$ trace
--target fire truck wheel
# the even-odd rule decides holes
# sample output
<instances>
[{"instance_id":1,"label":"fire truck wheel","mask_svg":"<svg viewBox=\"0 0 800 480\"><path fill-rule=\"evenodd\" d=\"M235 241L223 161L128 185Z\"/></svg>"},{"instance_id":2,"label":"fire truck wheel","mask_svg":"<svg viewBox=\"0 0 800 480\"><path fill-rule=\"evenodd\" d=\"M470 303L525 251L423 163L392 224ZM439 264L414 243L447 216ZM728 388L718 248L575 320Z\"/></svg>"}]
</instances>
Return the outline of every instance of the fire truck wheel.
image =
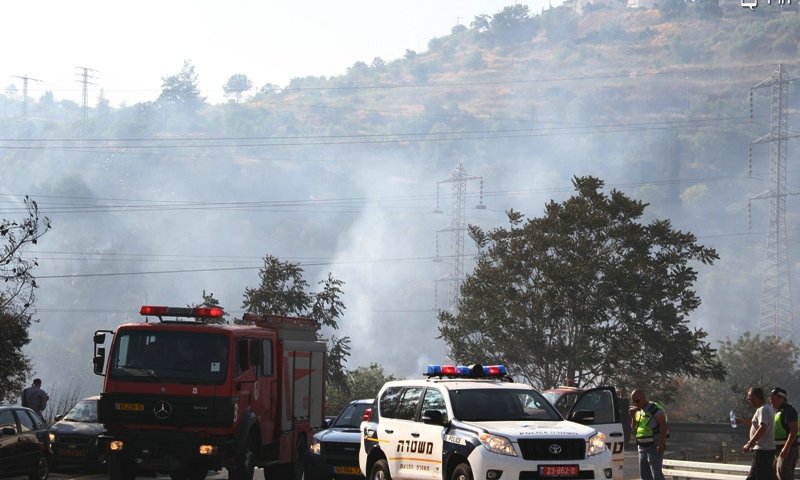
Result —
<instances>
[{"instance_id":1,"label":"fire truck wheel","mask_svg":"<svg viewBox=\"0 0 800 480\"><path fill-rule=\"evenodd\" d=\"M391 480L391 476L389 470L388 465L386 460L381 458L375 462L371 470L369 478L371 480Z\"/></svg>"},{"instance_id":2,"label":"fire truck wheel","mask_svg":"<svg viewBox=\"0 0 800 480\"><path fill-rule=\"evenodd\" d=\"M291 478L294 480L304 480L304 461L307 450L306 444L305 437L298 438L295 454L295 460L292 465Z\"/></svg>"},{"instance_id":3,"label":"fire truck wheel","mask_svg":"<svg viewBox=\"0 0 800 480\"><path fill-rule=\"evenodd\" d=\"M228 469L228 476L229 480L253 480L254 472L254 456L251 441L248 441L245 446L244 451L237 456L236 465Z\"/></svg>"},{"instance_id":4,"label":"fire truck wheel","mask_svg":"<svg viewBox=\"0 0 800 480\"><path fill-rule=\"evenodd\" d=\"M135 480L135 469L132 463L113 459L108 461L109 469L109 480Z\"/></svg>"}]
</instances>

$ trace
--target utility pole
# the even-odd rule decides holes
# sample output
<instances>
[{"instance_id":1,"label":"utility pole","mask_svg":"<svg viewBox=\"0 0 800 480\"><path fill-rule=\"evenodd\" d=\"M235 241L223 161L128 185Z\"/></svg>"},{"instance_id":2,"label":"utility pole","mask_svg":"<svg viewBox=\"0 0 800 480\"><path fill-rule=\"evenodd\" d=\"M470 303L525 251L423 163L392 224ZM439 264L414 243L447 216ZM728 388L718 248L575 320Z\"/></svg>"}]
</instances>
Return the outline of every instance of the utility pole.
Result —
<instances>
[{"instance_id":1,"label":"utility pole","mask_svg":"<svg viewBox=\"0 0 800 480\"><path fill-rule=\"evenodd\" d=\"M756 140L752 144L770 143L769 189L751 198L769 200L769 222L759 319L759 330L766 335L774 336L783 340L794 341L794 327L793 310L786 225L786 196L797 194L787 192L787 141L798 136L788 134L788 92L789 84L796 81L785 74L782 65L778 65L776 72L768 79L753 86L751 90L751 117L752 115L752 90L771 87L771 131Z\"/></svg>"},{"instance_id":2,"label":"utility pole","mask_svg":"<svg viewBox=\"0 0 800 480\"><path fill-rule=\"evenodd\" d=\"M95 72L97 70L85 67L76 67L77 69L82 70L82 73L75 73L80 78L76 81L82 83L82 102L81 119L82 129L84 133L86 132L88 115L88 84L96 85L88 80L91 79L97 78L89 74L90 71Z\"/></svg>"},{"instance_id":3,"label":"utility pole","mask_svg":"<svg viewBox=\"0 0 800 480\"><path fill-rule=\"evenodd\" d=\"M26 75L24 76L13 76L13 78L19 78L23 80L23 96L21 116L21 133L25 133L27 130L28 106L28 82L33 81L42 82L42 80L36 79Z\"/></svg>"},{"instance_id":4,"label":"utility pole","mask_svg":"<svg viewBox=\"0 0 800 480\"><path fill-rule=\"evenodd\" d=\"M452 184L452 203L450 224L436 232L436 261L441 261L439 254L439 234L449 232L451 237L450 256L450 273L438 280L435 292L435 302L438 307L438 281L448 284L448 303L447 310L453 313L456 312L460 295L460 288L465 277L464 272L464 244L466 228L465 215L466 193L467 180L480 180L479 202L475 209L485 209L486 207L483 203L483 177L468 175L462 164L460 162L449 178L437 182L437 201L434 213L444 213L440 208L440 186L444 184Z\"/></svg>"}]
</instances>

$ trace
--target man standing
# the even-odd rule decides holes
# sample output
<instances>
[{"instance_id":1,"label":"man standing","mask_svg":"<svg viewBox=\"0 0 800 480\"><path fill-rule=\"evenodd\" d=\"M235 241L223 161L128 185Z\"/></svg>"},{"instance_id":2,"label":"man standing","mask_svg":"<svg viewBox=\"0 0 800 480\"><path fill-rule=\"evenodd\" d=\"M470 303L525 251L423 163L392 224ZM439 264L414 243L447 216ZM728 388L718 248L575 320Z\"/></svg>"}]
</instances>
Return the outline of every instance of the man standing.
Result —
<instances>
[{"instance_id":1,"label":"man standing","mask_svg":"<svg viewBox=\"0 0 800 480\"><path fill-rule=\"evenodd\" d=\"M788 396L784 388L776 387L770 392L770 402L775 410L775 440L777 453L775 457L775 470L778 480L793 480L795 467L798 459L798 446L797 442L798 422L798 411L788 403Z\"/></svg>"},{"instance_id":2,"label":"man standing","mask_svg":"<svg viewBox=\"0 0 800 480\"><path fill-rule=\"evenodd\" d=\"M41 379L35 378L31 386L23 390L21 397L22 406L32 409L35 412L44 420L43 411L46 407L49 397L47 393L41 388Z\"/></svg>"},{"instance_id":3,"label":"man standing","mask_svg":"<svg viewBox=\"0 0 800 480\"><path fill-rule=\"evenodd\" d=\"M668 426L665 412L662 406L655 402L649 402L644 392L640 389L636 389L631 393L630 400L632 406L629 409L631 431L635 433L638 447L640 476L644 480L664 480L662 465L666 438L668 434Z\"/></svg>"},{"instance_id":4,"label":"man standing","mask_svg":"<svg viewBox=\"0 0 800 480\"><path fill-rule=\"evenodd\" d=\"M765 401L763 389L758 387L748 389L747 399L756 410L750 422L749 440L743 447L744 452L753 451L753 459L747 480L772 480L776 477L773 465L775 458L775 413L772 407Z\"/></svg>"}]
</instances>

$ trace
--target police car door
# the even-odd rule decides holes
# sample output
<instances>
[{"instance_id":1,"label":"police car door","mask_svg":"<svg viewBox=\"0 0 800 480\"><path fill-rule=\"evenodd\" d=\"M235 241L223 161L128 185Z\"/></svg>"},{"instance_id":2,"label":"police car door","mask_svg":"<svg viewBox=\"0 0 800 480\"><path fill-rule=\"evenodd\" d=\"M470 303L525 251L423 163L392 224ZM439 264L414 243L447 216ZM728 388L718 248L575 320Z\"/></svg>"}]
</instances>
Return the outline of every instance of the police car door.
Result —
<instances>
[{"instance_id":1,"label":"police car door","mask_svg":"<svg viewBox=\"0 0 800 480\"><path fill-rule=\"evenodd\" d=\"M594 412L594 420L588 424L606 435L606 444L612 454L614 473L613 480L619 480L623 479L625 441L619 402L616 391L613 387L599 387L582 392L570 410L567 419L571 419L575 411L582 410L589 410Z\"/></svg>"},{"instance_id":2,"label":"police car door","mask_svg":"<svg viewBox=\"0 0 800 480\"><path fill-rule=\"evenodd\" d=\"M420 422L418 422L420 401L425 388L421 386L406 386L392 419L381 419L379 435L386 435L390 442L389 449L386 453L391 477L399 479L416 479L429 478L427 467L429 467L433 451L425 446L420 434Z\"/></svg>"},{"instance_id":3,"label":"police car door","mask_svg":"<svg viewBox=\"0 0 800 480\"><path fill-rule=\"evenodd\" d=\"M428 387L424 394L419 412L417 433L420 441L420 449L424 448L426 456L422 458L426 465L422 465L421 471L428 473L421 478L442 478L443 458L443 437L444 423L448 421L448 416L444 393L440 389L433 387ZM430 455L426 454L430 451Z\"/></svg>"}]
</instances>

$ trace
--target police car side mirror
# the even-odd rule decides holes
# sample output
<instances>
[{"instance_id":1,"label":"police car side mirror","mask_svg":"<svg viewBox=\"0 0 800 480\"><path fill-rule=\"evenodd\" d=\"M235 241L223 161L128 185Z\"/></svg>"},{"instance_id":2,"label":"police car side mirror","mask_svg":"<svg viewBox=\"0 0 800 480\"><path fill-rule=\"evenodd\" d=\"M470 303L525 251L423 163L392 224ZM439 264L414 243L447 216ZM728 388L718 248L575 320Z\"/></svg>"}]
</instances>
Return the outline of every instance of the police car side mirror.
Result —
<instances>
[{"instance_id":1,"label":"police car side mirror","mask_svg":"<svg viewBox=\"0 0 800 480\"><path fill-rule=\"evenodd\" d=\"M3 427L2 430L2 434L3 436L8 435L14 435L17 433L16 432L15 428L11 427Z\"/></svg>"},{"instance_id":2,"label":"police car side mirror","mask_svg":"<svg viewBox=\"0 0 800 480\"><path fill-rule=\"evenodd\" d=\"M437 410L426 410L423 412L422 419L423 423L432 425L436 425L443 426L445 422L444 421L444 417L441 411Z\"/></svg>"},{"instance_id":3,"label":"police car side mirror","mask_svg":"<svg viewBox=\"0 0 800 480\"><path fill-rule=\"evenodd\" d=\"M321 427L322 429L326 429L330 428L333 423L334 418L336 417L326 417L325 419L324 417Z\"/></svg>"},{"instance_id":4,"label":"police car side mirror","mask_svg":"<svg viewBox=\"0 0 800 480\"><path fill-rule=\"evenodd\" d=\"M576 410L570 415L569 420L578 423L584 424L586 425L593 424L595 420L595 412L591 410Z\"/></svg>"}]
</instances>

